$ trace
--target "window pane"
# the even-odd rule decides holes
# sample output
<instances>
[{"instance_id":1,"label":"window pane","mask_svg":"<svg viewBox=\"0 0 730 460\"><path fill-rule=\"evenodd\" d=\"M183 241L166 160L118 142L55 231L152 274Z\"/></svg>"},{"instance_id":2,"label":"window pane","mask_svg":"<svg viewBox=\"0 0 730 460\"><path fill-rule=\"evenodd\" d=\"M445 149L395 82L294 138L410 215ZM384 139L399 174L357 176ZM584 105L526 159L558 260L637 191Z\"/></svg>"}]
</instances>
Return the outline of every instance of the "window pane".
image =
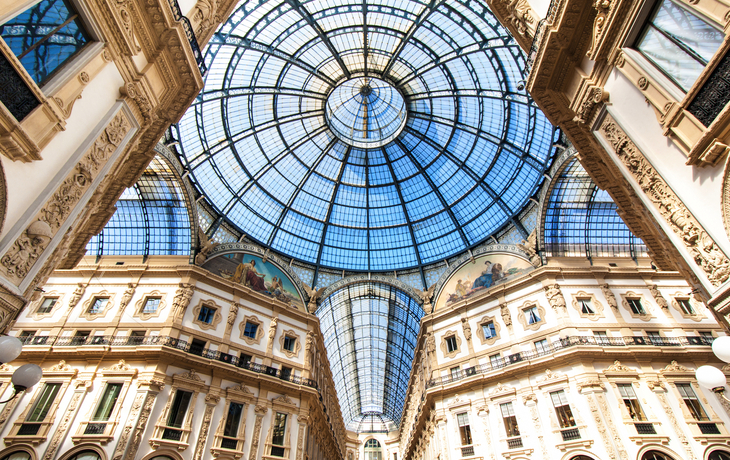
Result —
<instances>
[{"instance_id":1,"label":"window pane","mask_svg":"<svg viewBox=\"0 0 730 460\"><path fill-rule=\"evenodd\" d=\"M279 413L277 411L273 428L272 444L280 446L284 444L284 437L286 426L287 414Z\"/></svg>"},{"instance_id":2,"label":"window pane","mask_svg":"<svg viewBox=\"0 0 730 460\"><path fill-rule=\"evenodd\" d=\"M662 70L684 90L687 91L698 77L704 68L705 65L695 59L667 37L652 27L649 27L639 45L638 49L658 67Z\"/></svg>"},{"instance_id":3,"label":"window pane","mask_svg":"<svg viewBox=\"0 0 730 460\"><path fill-rule=\"evenodd\" d=\"M98 421L107 421L111 415L120 393L123 384L107 384L94 416L91 420Z\"/></svg>"},{"instance_id":4,"label":"window pane","mask_svg":"<svg viewBox=\"0 0 730 460\"><path fill-rule=\"evenodd\" d=\"M688 10L669 0L664 0L652 22L654 26L668 33L676 40L694 52L706 62L710 60L724 38L722 32L692 13Z\"/></svg>"},{"instance_id":5,"label":"window pane","mask_svg":"<svg viewBox=\"0 0 730 460\"><path fill-rule=\"evenodd\" d=\"M237 437L243 405L238 403L230 403L224 431L224 436L231 437Z\"/></svg>"},{"instance_id":6,"label":"window pane","mask_svg":"<svg viewBox=\"0 0 730 460\"><path fill-rule=\"evenodd\" d=\"M26 421L31 422L42 422L45 418L56 397L61 385L60 383L52 383L48 384L45 384L37 400Z\"/></svg>"},{"instance_id":7,"label":"window pane","mask_svg":"<svg viewBox=\"0 0 730 460\"><path fill-rule=\"evenodd\" d=\"M45 80L64 62L82 48L90 39L72 8L64 0L44 0L4 24L0 29L1 34L16 56L20 56L34 45L38 45L19 60L35 82L39 84ZM55 29L67 22L69 23L59 29Z\"/></svg>"},{"instance_id":8,"label":"window pane","mask_svg":"<svg viewBox=\"0 0 730 460\"><path fill-rule=\"evenodd\" d=\"M192 394L191 392L177 390L168 418L168 426L178 428L182 427Z\"/></svg>"}]
</instances>

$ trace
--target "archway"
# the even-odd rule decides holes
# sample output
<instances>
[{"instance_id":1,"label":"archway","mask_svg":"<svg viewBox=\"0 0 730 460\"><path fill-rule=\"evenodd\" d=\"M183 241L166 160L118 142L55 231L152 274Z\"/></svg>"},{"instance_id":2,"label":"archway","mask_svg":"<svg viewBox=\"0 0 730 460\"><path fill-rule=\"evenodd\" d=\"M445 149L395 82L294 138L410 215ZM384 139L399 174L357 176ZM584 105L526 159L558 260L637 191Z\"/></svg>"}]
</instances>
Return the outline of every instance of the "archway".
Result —
<instances>
[{"instance_id":1,"label":"archway","mask_svg":"<svg viewBox=\"0 0 730 460\"><path fill-rule=\"evenodd\" d=\"M376 439L372 439L367 440L365 444L364 451L364 460L382 460L382 451L380 443Z\"/></svg>"},{"instance_id":2,"label":"archway","mask_svg":"<svg viewBox=\"0 0 730 460\"><path fill-rule=\"evenodd\" d=\"M650 450L642 455L641 460L675 460L674 458L662 452L654 450Z\"/></svg>"},{"instance_id":3,"label":"archway","mask_svg":"<svg viewBox=\"0 0 730 460\"><path fill-rule=\"evenodd\" d=\"M708 460L730 460L730 453L726 451L718 450L714 450L716 451L711 452L708 457Z\"/></svg>"}]
</instances>

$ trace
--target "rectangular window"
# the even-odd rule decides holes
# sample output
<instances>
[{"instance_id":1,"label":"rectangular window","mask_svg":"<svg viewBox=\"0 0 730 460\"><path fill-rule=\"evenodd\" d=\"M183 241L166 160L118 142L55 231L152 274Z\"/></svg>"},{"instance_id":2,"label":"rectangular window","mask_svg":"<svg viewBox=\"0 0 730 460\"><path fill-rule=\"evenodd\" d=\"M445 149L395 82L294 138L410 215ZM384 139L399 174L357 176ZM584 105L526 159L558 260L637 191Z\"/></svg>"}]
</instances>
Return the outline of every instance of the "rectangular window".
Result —
<instances>
[{"instance_id":1,"label":"rectangular window","mask_svg":"<svg viewBox=\"0 0 730 460\"><path fill-rule=\"evenodd\" d=\"M581 313L586 314L595 314L595 311L592 305L591 300L590 298L581 298L583 299L578 299L578 303L579 303L581 309Z\"/></svg>"},{"instance_id":2,"label":"rectangular window","mask_svg":"<svg viewBox=\"0 0 730 460\"><path fill-rule=\"evenodd\" d=\"M182 428L192 395L192 392L180 390L177 390L167 418L167 425L176 428Z\"/></svg>"},{"instance_id":3,"label":"rectangular window","mask_svg":"<svg viewBox=\"0 0 730 460\"><path fill-rule=\"evenodd\" d=\"M296 340L296 338L288 336L284 337L283 345L284 349L291 352L294 352Z\"/></svg>"},{"instance_id":4,"label":"rectangular window","mask_svg":"<svg viewBox=\"0 0 730 460\"><path fill-rule=\"evenodd\" d=\"M43 299L43 300L37 310L37 314L46 314L51 313L54 307L58 300L58 297L47 297Z\"/></svg>"},{"instance_id":5,"label":"rectangular window","mask_svg":"<svg viewBox=\"0 0 730 460\"><path fill-rule=\"evenodd\" d=\"M28 415L25 422L42 422L45 418L51 407L61 387L61 383L46 383L43 387L40 393Z\"/></svg>"},{"instance_id":6,"label":"rectangular window","mask_svg":"<svg viewBox=\"0 0 730 460\"><path fill-rule=\"evenodd\" d=\"M155 314L159 306L161 299L160 297L149 297L145 299L145 302L141 313L148 314Z\"/></svg>"},{"instance_id":7,"label":"rectangular window","mask_svg":"<svg viewBox=\"0 0 730 460\"><path fill-rule=\"evenodd\" d=\"M548 341L547 339L544 339L534 342L535 348L538 354L539 353L547 353L549 350L549 346Z\"/></svg>"},{"instance_id":8,"label":"rectangular window","mask_svg":"<svg viewBox=\"0 0 730 460\"><path fill-rule=\"evenodd\" d=\"M469 422L468 415L466 412L464 413L457 414L457 418L461 439L461 445L472 445L472 440Z\"/></svg>"},{"instance_id":9,"label":"rectangular window","mask_svg":"<svg viewBox=\"0 0 730 460\"><path fill-rule=\"evenodd\" d=\"M256 338L256 336L258 328L258 324L249 322L246 322L245 328L244 331L244 336L247 337L254 339Z\"/></svg>"},{"instance_id":10,"label":"rectangular window","mask_svg":"<svg viewBox=\"0 0 730 460\"><path fill-rule=\"evenodd\" d=\"M501 355L499 354L494 354L489 357L491 366L494 368L495 367L500 367L502 364Z\"/></svg>"},{"instance_id":11,"label":"rectangular window","mask_svg":"<svg viewBox=\"0 0 730 460\"><path fill-rule=\"evenodd\" d=\"M97 314L101 312L109 301L109 298L97 297L92 302L89 308L88 313L93 314Z\"/></svg>"},{"instance_id":12,"label":"rectangular window","mask_svg":"<svg viewBox=\"0 0 730 460\"><path fill-rule=\"evenodd\" d=\"M683 384L678 383L676 386L681 396L695 420L702 421L707 421L709 418L704 410L691 385L687 383Z\"/></svg>"},{"instance_id":13,"label":"rectangular window","mask_svg":"<svg viewBox=\"0 0 730 460\"><path fill-rule=\"evenodd\" d=\"M198 317L198 321L208 324L211 324L213 320L215 315L216 309L203 305L200 310Z\"/></svg>"},{"instance_id":14,"label":"rectangular window","mask_svg":"<svg viewBox=\"0 0 730 460\"><path fill-rule=\"evenodd\" d=\"M247 366L252 360L252 356L247 354L241 353L240 357L239 358L239 362L245 366Z\"/></svg>"},{"instance_id":15,"label":"rectangular window","mask_svg":"<svg viewBox=\"0 0 730 460\"><path fill-rule=\"evenodd\" d=\"M229 406L228 414L226 419L223 436L227 437L234 438L238 437L238 432L243 409L243 405L238 403L231 402Z\"/></svg>"},{"instance_id":16,"label":"rectangular window","mask_svg":"<svg viewBox=\"0 0 730 460\"><path fill-rule=\"evenodd\" d=\"M646 313L640 299L636 298L627 298L626 300L631 310L634 314L641 315L645 315Z\"/></svg>"},{"instance_id":17,"label":"rectangular window","mask_svg":"<svg viewBox=\"0 0 730 460\"><path fill-rule=\"evenodd\" d=\"M193 339L190 346L189 351L191 354L195 354L201 356L202 356L204 350L207 343L208 342L198 339Z\"/></svg>"},{"instance_id":18,"label":"rectangular window","mask_svg":"<svg viewBox=\"0 0 730 460\"><path fill-rule=\"evenodd\" d=\"M638 421L646 421L647 419L631 384L617 384L618 388L625 405L632 419Z\"/></svg>"},{"instance_id":19,"label":"rectangular window","mask_svg":"<svg viewBox=\"0 0 730 460\"><path fill-rule=\"evenodd\" d=\"M449 353L457 351L458 349L456 338L453 334L452 336L446 337L447 350Z\"/></svg>"},{"instance_id":20,"label":"rectangular window","mask_svg":"<svg viewBox=\"0 0 730 460\"><path fill-rule=\"evenodd\" d=\"M609 343L608 337L606 331L594 331L594 336L597 344L601 345L605 345Z\"/></svg>"},{"instance_id":21,"label":"rectangular window","mask_svg":"<svg viewBox=\"0 0 730 460\"><path fill-rule=\"evenodd\" d=\"M35 82L39 85L44 82L65 62L81 50L91 39L83 26L79 16L74 10L70 2L62 0L43 0L18 15L0 27L0 34Z\"/></svg>"},{"instance_id":22,"label":"rectangular window","mask_svg":"<svg viewBox=\"0 0 730 460\"><path fill-rule=\"evenodd\" d=\"M539 316L538 311L536 306L535 306L524 309L523 311L528 324L533 324L541 321L541 318Z\"/></svg>"},{"instance_id":23,"label":"rectangular window","mask_svg":"<svg viewBox=\"0 0 730 460\"><path fill-rule=\"evenodd\" d=\"M291 376L292 372L292 367L282 366L280 370L280 378L283 380L289 380Z\"/></svg>"},{"instance_id":24,"label":"rectangular window","mask_svg":"<svg viewBox=\"0 0 730 460\"><path fill-rule=\"evenodd\" d=\"M511 401L507 403L500 404L500 407L506 432L507 437L513 437L520 436L520 434L515 414L513 408Z\"/></svg>"},{"instance_id":25,"label":"rectangular window","mask_svg":"<svg viewBox=\"0 0 730 460\"><path fill-rule=\"evenodd\" d=\"M695 312L689 300L690 299L676 299L680 308L682 312L683 313L687 315L695 315Z\"/></svg>"},{"instance_id":26,"label":"rectangular window","mask_svg":"<svg viewBox=\"0 0 730 460\"><path fill-rule=\"evenodd\" d=\"M708 331L700 331L699 333L702 338L711 340L714 338L712 332Z\"/></svg>"},{"instance_id":27,"label":"rectangular window","mask_svg":"<svg viewBox=\"0 0 730 460\"><path fill-rule=\"evenodd\" d=\"M491 321L481 325L483 330L484 336L485 339L489 339L495 337L496 337L496 331L495 326L493 321Z\"/></svg>"},{"instance_id":28,"label":"rectangular window","mask_svg":"<svg viewBox=\"0 0 730 460\"><path fill-rule=\"evenodd\" d=\"M566 396L563 390L560 390L555 392L551 392L550 394L561 428L566 428L575 426L575 421L569 404Z\"/></svg>"},{"instance_id":29,"label":"rectangular window","mask_svg":"<svg viewBox=\"0 0 730 460\"><path fill-rule=\"evenodd\" d=\"M285 453L284 444L284 437L286 429L287 414L277 412L275 418L272 430L272 441L271 456L284 457Z\"/></svg>"},{"instance_id":30,"label":"rectangular window","mask_svg":"<svg viewBox=\"0 0 730 460\"><path fill-rule=\"evenodd\" d=\"M453 366L450 370L451 377L454 378L458 378L460 375L460 367L458 366L454 367Z\"/></svg>"},{"instance_id":31,"label":"rectangular window","mask_svg":"<svg viewBox=\"0 0 730 460\"><path fill-rule=\"evenodd\" d=\"M116 404L123 385L116 383L111 383L106 385L103 393L93 417L91 421L108 421Z\"/></svg>"},{"instance_id":32,"label":"rectangular window","mask_svg":"<svg viewBox=\"0 0 730 460\"><path fill-rule=\"evenodd\" d=\"M722 42L724 37L723 33L701 18L679 4L669 0L659 1L655 10L647 22L636 45L639 52L650 61L676 84L686 92L690 89Z\"/></svg>"},{"instance_id":33,"label":"rectangular window","mask_svg":"<svg viewBox=\"0 0 730 460\"><path fill-rule=\"evenodd\" d=\"M77 330L74 335L71 341L73 346L74 345L81 345L85 344L91 332L92 331L85 330L87 331L81 331Z\"/></svg>"}]
</instances>

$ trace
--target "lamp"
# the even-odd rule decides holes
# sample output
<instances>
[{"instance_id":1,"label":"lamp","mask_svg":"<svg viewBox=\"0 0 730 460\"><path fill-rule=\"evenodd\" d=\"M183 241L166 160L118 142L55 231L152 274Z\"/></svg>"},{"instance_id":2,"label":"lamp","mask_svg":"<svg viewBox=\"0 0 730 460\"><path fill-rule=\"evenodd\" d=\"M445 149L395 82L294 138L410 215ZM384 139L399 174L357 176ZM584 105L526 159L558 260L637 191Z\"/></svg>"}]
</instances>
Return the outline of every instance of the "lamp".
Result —
<instances>
[{"instance_id":1,"label":"lamp","mask_svg":"<svg viewBox=\"0 0 730 460\"><path fill-rule=\"evenodd\" d=\"M11 379L14 389L14 394L8 399L4 401L0 401L1 404L8 402L15 398L18 394L32 387L39 382L42 377L42 369L37 364L26 364L16 369ZM9 336L0 337L0 365L11 361L18 357L21 351L22 343L19 339Z\"/></svg>"},{"instance_id":2,"label":"lamp","mask_svg":"<svg viewBox=\"0 0 730 460\"><path fill-rule=\"evenodd\" d=\"M702 365L695 372L696 378L700 386L710 390L726 401L730 401L724 394L727 379L724 373L720 370L713 366L707 365ZM725 336L714 339L712 346L713 353L724 362L730 362L730 336Z\"/></svg>"}]
</instances>

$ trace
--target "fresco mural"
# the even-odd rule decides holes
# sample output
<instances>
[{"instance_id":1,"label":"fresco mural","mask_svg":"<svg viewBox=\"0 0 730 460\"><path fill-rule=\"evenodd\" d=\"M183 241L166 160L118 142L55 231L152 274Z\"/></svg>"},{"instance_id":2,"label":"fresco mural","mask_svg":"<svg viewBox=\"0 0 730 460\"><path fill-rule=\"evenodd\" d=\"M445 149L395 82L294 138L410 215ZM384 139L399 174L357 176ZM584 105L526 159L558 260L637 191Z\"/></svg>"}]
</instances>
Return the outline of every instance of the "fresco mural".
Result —
<instances>
[{"instance_id":1,"label":"fresco mural","mask_svg":"<svg viewBox=\"0 0 730 460\"><path fill-rule=\"evenodd\" d=\"M493 286L510 281L534 269L528 261L513 255L502 253L494 253L477 257L474 262L468 262L455 271L444 285L436 303L436 309L467 298L484 291Z\"/></svg>"},{"instance_id":2,"label":"fresco mural","mask_svg":"<svg viewBox=\"0 0 730 460\"><path fill-rule=\"evenodd\" d=\"M258 256L246 253L232 253L213 258L204 264L203 268L223 278L248 287L255 291L272 297L300 310L304 310L304 303L296 288L287 276L280 269L270 262L265 262Z\"/></svg>"}]
</instances>

